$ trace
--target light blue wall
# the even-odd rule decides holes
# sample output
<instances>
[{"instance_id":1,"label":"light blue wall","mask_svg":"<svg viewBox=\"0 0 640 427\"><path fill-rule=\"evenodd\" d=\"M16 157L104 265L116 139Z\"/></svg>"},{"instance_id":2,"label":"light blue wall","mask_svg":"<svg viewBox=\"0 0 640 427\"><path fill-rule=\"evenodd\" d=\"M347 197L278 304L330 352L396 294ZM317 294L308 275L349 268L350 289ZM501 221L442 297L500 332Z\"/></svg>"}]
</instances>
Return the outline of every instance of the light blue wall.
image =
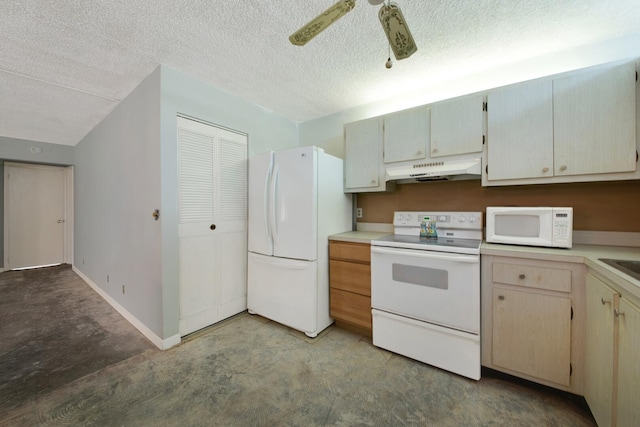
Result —
<instances>
[{"instance_id":1,"label":"light blue wall","mask_svg":"<svg viewBox=\"0 0 640 427\"><path fill-rule=\"evenodd\" d=\"M137 87L102 121L75 146L74 196L75 200L74 266L156 335L162 338L161 222L153 220L152 212L161 206L160 147L160 71L158 68Z\"/></svg>"},{"instance_id":2,"label":"light blue wall","mask_svg":"<svg viewBox=\"0 0 640 427\"><path fill-rule=\"evenodd\" d=\"M248 134L250 156L269 150L276 150L298 146L298 130L296 124L271 112L190 77L176 70L162 66L161 129L161 139L162 219L162 258L163 310L164 314L163 329L165 338L179 333L179 263L178 240L177 139L177 115L182 114Z\"/></svg>"},{"instance_id":3,"label":"light blue wall","mask_svg":"<svg viewBox=\"0 0 640 427\"><path fill-rule=\"evenodd\" d=\"M3 243L4 235L4 167L3 161L10 161L34 163L48 164L66 166L72 165L74 158L74 147L65 145L55 144L33 141L4 137L0 136L0 268L4 267L4 247ZM31 149L36 147L41 151L34 153Z\"/></svg>"},{"instance_id":4,"label":"light blue wall","mask_svg":"<svg viewBox=\"0 0 640 427\"><path fill-rule=\"evenodd\" d=\"M5 137L0 136L0 159L7 161L12 161L47 164L68 166L73 164L74 158L74 147L72 146L32 141ZM31 151L32 148L38 148L41 150L38 154Z\"/></svg>"},{"instance_id":5,"label":"light blue wall","mask_svg":"<svg viewBox=\"0 0 640 427\"><path fill-rule=\"evenodd\" d=\"M74 265L94 283L107 293L161 340L179 335L179 281L177 163L177 115L182 114L248 134L250 155L273 149L295 147L298 143L298 129L296 124L270 112L164 66L160 66L148 77L75 147L75 248ZM155 208L160 209L160 221L154 221L151 215ZM126 293L122 294L122 285L126 285Z\"/></svg>"}]
</instances>

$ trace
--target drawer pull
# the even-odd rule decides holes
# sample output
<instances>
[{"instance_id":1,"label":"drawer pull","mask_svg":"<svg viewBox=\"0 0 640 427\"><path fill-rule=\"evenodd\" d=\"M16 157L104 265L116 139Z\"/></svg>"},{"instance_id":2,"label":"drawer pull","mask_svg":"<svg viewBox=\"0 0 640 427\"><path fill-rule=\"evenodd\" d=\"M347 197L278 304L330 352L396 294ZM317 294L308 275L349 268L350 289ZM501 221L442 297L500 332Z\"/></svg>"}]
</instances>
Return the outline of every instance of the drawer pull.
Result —
<instances>
[{"instance_id":1,"label":"drawer pull","mask_svg":"<svg viewBox=\"0 0 640 427\"><path fill-rule=\"evenodd\" d=\"M523 279L522 280L526 278L525 274L520 274L519 277L519 279Z\"/></svg>"},{"instance_id":2,"label":"drawer pull","mask_svg":"<svg viewBox=\"0 0 640 427\"><path fill-rule=\"evenodd\" d=\"M505 296L501 295L499 295L498 298L500 300L505 300Z\"/></svg>"},{"instance_id":3,"label":"drawer pull","mask_svg":"<svg viewBox=\"0 0 640 427\"><path fill-rule=\"evenodd\" d=\"M601 299L601 303L602 305L609 304L612 302L608 300L605 300L602 296Z\"/></svg>"},{"instance_id":4,"label":"drawer pull","mask_svg":"<svg viewBox=\"0 0 640 427\"><path fill-rule=\"evenodd\" d=\"M619 311L619 309L614 309L614 313L615 317L624 316L624 312Z\"/></svg>"}]
</instances>

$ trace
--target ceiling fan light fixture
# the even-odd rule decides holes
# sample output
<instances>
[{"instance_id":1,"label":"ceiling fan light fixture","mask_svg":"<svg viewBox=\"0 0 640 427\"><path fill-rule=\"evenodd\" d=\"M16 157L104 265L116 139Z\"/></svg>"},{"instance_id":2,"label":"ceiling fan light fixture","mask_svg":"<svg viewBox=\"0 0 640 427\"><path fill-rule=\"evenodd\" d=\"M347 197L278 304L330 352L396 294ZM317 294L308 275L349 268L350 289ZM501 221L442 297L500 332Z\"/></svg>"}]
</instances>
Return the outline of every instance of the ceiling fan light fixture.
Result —
<instances>
[{"instance_id":1,"label":"ceiling fan light fixture","mask_svg":"<svg viewBox=\"0 0 640 427\"><path fill-rule=\"evenodd\" d=\"M400 8L395 3L391 2L382 6L379 12L379 19L393 51L395 58L399 60L407 58L417 51L417 46L410 32Z\"/></svg>"},{"instance_id":2,"label":"ceiling fan light fixture","mask_svg":"<svg viewBox=\"0 0 640 427\"><path fill-rule=\"evenodd\" d=\"M338 0L336 3L327 9L318 16L295 32L289 38L291 43L298 46L302 46L316 36L334 22L352 10L355 6L355 0Z\"/></svg>"}]
</instances>

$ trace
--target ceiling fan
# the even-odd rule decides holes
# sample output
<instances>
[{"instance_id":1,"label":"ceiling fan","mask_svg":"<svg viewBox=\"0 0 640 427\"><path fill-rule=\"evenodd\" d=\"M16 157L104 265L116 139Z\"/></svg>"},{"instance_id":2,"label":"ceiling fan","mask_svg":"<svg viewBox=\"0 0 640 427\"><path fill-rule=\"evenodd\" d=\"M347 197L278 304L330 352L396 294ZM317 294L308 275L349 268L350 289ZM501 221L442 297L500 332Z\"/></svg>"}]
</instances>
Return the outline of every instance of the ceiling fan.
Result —
<instances>
[{"instance_id":1,"label":"ceiling fan","mask_svg":"<svg viewBox=\"0 0 640 427\"><path fill-rule=\"evenodd\" d=\"M369 4L376 5L383 4L378 14L381 23L395 57L398 60L407 58L417 51L417 47L408 27L401 11L397 4L388 0L385 5L383 0L369 0ZM355 7L355 0L338 0L338 1L289 37L292 44L302 46L328 27Z\"/></svg>"}]
</instances>

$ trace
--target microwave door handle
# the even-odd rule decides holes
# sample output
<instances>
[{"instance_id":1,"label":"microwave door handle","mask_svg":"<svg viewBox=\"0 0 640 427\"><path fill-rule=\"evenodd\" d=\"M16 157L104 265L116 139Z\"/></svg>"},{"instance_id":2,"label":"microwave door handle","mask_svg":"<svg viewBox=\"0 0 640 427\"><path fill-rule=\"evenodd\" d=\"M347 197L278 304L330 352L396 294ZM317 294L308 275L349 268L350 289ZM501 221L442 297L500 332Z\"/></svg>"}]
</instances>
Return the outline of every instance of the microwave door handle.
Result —
<instances>
[{"instance_id":1,"label":"microwave door handle","mask_svg":"<svg viewBox=\"0 0 640 427\"><path fill-rule=\"evenodd\" d=\"M393 255L409 256L427 259L468 263L479 263L479 256L471 255L461 255L440 253L436 253L427 251L413 250L400 250L384 248L372 246L370 252L375 253Z\"/></svg>"}]
</instances>

